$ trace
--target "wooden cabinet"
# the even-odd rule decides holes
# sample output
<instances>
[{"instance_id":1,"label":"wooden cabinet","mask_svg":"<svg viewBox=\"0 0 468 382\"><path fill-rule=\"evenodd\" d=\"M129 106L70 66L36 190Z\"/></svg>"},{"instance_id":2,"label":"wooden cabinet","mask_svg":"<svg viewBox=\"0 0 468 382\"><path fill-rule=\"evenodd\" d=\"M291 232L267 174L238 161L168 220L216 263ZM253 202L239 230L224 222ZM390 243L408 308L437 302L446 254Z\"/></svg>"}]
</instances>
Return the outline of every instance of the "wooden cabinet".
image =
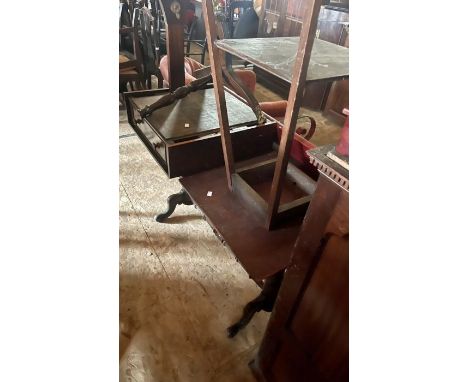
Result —
<instances>
[{"instance_id":1,"label":"wooden cabinet","mask_svg":"<svg viewBox=\"0 0 468 382\"><path fill-rule=\"evenodd\" d=\"M348 211L349 195L347 187L347 180L322 168L318 184L294 248L291 262L286 271L268 327L256 358L251 366L258 380L272 382L347 381L349 368L348 349L349 295L348 291L349 257L349 238Z\"/></svg>"}]
</instances>

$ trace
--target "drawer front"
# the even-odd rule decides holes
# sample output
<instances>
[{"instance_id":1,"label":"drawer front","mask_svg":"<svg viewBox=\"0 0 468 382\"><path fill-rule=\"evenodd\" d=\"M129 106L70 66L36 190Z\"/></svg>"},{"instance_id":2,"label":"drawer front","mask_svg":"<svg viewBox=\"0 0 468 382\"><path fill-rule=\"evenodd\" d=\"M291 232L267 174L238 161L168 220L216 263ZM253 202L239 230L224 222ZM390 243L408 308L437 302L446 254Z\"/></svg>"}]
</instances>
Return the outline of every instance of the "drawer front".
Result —
<instances>
[{"instance_id":1,"label":"drawer front","mask_svg":"<svg viewBox=\"0 0 468 382\"><path fill-rule=\"evenodd\" d=\"M137 126L151 144L153 150L167 164L166 149L166 145L161 139L152 129L147 123L143 121L143 122L137 124Z\"/></svg>"},{"instance_id":2,"label":"drawer front","mask_svg":"<svg viewBox=\"0 0 468 382\"><path fill-rule=\"evenodd\" d=\"M167 163L166 149L166 145L165 144L160 138L157 134L154 134L154 137L150 140L155 150L161 157L164 161L165 162Z\"/></svg>"}]
</instances>

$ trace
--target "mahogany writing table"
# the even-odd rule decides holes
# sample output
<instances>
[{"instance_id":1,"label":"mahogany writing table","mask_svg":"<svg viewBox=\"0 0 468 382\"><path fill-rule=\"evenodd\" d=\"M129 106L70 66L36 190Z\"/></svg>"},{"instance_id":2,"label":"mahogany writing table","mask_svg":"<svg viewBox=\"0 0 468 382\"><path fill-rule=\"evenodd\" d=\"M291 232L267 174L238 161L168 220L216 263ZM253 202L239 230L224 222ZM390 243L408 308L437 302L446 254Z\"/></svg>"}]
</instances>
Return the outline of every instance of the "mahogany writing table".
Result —
<instances>
[{"instance_id":1,"label":"mahogany writing table","mask_svg":"<svg viewBox=\"0 0 468 382\"><path fill-rule=\"evenodd\" d=\"M206 218L208 222L218 235L232 251L252 279L260 284L262 280L267 278L284 269L289 261L293 246L300 228L302 218L290 220L275 230L271 231L266 228L261 218L239 200L239 196L229 190L225 178L224 166L212 170L184 177L179 180L184 189Z\"/></svg>"}]
</instances>

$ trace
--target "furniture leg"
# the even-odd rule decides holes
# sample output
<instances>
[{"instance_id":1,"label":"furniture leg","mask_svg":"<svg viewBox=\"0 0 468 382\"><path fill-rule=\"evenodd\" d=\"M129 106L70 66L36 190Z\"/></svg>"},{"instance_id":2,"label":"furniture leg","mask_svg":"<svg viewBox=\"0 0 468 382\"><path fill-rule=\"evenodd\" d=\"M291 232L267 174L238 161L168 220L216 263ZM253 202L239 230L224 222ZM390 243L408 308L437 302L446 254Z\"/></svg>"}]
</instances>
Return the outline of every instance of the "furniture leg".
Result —
<instances>
[{"instance_id":1,"label":"furniture leg","mask_svg":"<svg viewBox=\"0 0 468 382\"><path fill-rule=\"evenodd\" d=\"M186 205L194 205L190 197L183 188L179 193L171 195L167 198L168 207L167 211L161 214L157 215L154 219L158 222L164 222L168 217L172 215L177 205L183 204Z\"/></svg>"},{"instance_id":2,"label":"furniture leg","mask_svg":"<svg viewBox=\"0 0 468 382\"><path fill-rule=\"evenodd\" d=\"M205 37L205 40L203 44L201 59L201 64L204 65L205 59L205 54L207 50L207 41Z\"/></svg>"},{"instance_id":3,"label":"furniture leg","mask_svg":"<svg viewBox=\"0 0 468 382\"><path fill-rule=\"evenodd\" d=\"M236 334L248 324L256 313L262 310L268 312L272 311L283 279L284 271L281 271L266 279L261 292L260 295L245 305L243 312L243 314L240 320L227 329L229 338L233 338Z\"/></svg>"}]
</instances>

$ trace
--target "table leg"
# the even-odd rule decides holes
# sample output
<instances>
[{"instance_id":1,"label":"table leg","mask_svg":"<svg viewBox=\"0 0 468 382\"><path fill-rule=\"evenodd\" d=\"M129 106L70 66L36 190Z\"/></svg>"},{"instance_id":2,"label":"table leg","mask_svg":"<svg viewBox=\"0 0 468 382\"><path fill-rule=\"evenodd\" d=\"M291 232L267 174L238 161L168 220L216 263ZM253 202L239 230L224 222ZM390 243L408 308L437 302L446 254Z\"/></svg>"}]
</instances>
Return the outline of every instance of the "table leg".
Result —
<instances>
[{"instance_id":1,"label":"table leg","mask_svg":"<svg viewBox=\"0 0 468 382\"><path fill-rule=\"evenodd\" d=\"M155 221L160 222L164 222L167 218L171 216L175 209L177 205L183 204L186 205L193 205L193 202L189 196L183 188L180 192L169 196L167 200L168 206L167 211L154 217Z\"/></svg>"},{"instance_id":2,"label":"table leg","mask_svg":"<svg viewBox=\"0 0 468 382\"><path fill-rule=\"evenodd\" d=\"M262 310L268 312L272 311L283 279L284 271L281 271L266 279L261 292L255 299L246 304L243 311L243 314L240 320L227 329L229 338L233 338L236 334L248 324L256 313Z\"/></svg>"}]
</instances>

